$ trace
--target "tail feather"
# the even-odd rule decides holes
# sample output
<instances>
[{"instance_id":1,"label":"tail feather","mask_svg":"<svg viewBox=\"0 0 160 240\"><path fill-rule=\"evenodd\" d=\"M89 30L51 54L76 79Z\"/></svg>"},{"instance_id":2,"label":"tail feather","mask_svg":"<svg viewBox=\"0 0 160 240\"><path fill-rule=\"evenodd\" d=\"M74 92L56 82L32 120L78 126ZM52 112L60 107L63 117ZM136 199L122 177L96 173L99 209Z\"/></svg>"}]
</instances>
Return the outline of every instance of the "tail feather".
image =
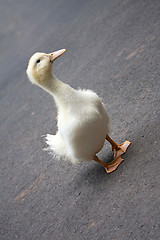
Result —
<instances>
[{"instance_id":1,"label":"tail feather","mask_svg":"<svg viewBox=\"0 0 160 240\"><path fill-rule=\"evenodd\" d=\"M47 134L45 138L46 140L46 142L48 146L48 150L52 151L61 156L67 155L66 154L66 148L63 140L61 136L60 136L58 132L56 133L58 134L54 135Z\"/></svg>"}]
</instances>

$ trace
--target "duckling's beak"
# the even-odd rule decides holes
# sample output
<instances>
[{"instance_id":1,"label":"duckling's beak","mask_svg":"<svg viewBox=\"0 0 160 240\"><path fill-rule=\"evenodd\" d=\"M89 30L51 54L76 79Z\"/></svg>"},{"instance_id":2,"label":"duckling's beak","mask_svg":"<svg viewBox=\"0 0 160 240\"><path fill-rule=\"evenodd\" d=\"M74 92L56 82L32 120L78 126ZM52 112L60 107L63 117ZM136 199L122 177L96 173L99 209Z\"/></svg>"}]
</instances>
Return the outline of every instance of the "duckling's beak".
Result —
<instances>
[{"instance_id":1,"label":"duckling's beak","mask_svg":"<svg viewBox=\"0 0 160 240\"><path fill-rule=\"evenodd\" d=\"M51 63L52 62L58 58L60 56L66 51L66 49L62 49L48 54L46 54L50 59Z\"/></svg>"}]
</instances>

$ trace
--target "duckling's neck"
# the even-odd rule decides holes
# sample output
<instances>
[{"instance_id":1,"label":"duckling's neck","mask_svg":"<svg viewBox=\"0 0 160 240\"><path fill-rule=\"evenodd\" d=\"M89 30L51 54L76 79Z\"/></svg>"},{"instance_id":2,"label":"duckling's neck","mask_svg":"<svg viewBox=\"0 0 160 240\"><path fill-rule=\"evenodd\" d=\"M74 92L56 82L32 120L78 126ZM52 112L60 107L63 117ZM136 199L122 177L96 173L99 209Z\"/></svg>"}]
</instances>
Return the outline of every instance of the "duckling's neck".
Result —
<instances>
[{"instance_id":1,"label":"duckling's neck","mask_svg":"<svg viewBox=\"0 0 160 240\"><path fill-rule=\"evenodd\" d=\"M44 87L43 88L53 96L55 97L59 95L60 93L61 92L62 92L64 87L65 87L66 84L62 82L53 75L51 75L47 80Z\"/></svg>"},{"instance_id":2,"label":"duckling's neck","mask_svg":"<svg viewBox=\"0 0 160 240\"><path fill-rule=\"evenodd\" d=\"M69 99L71 99L71 96L75 90L68 85L64 83L58 79L53 75L51 75L51 76L48 80L46 84L43 88L49 93L53 96L57 106L63 105L64 107L67 106Z\"/></svg>"}]
</instances>

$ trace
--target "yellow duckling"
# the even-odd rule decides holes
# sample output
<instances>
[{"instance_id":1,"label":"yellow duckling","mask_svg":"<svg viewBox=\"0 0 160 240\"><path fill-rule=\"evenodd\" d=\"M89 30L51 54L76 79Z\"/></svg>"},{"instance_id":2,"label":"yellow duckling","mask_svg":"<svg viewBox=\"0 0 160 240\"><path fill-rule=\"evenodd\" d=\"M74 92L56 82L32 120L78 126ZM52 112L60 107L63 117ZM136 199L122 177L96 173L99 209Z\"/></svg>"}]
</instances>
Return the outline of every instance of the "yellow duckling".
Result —
<instances>
[{"instance_id":1,"label":"yellow duckling","mask_svg":"<svg viewBox=\"0 0 160 240\"><path fill-rule=\"evenodd\" d=\"M115 170L123 160L121 156L127 149L131 142L127 141L119 145L112 140L109 136L109 117L105 108L101 100L96 93L90 90L76 90L56 78L52 73L53 62L67 50L63 49L49 54L39 52L34 54L29 61L27 72L29 80L34 84L36 84L52 95L55 101L58 111L57 123L58 131L55 135L46 134L46 141L50 149L59 155L67 157L72 163L83 162L94 160L103 166L106 170L109 173ZM106 138L112 146L112 150L114 150L114 160L108 163L102 162L96 155L103 147Z\"/></svg>"}]
</instances>

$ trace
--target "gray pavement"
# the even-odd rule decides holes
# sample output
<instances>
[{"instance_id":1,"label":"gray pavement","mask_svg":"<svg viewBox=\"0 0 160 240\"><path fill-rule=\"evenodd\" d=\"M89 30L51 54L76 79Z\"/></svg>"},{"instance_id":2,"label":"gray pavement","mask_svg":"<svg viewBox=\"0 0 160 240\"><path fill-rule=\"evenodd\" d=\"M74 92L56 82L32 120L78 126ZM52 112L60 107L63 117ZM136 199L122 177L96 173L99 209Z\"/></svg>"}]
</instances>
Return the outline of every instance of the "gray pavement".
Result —
<instances>
[{"instance_id":1,"label":"gray pavement","mask_svg":"<svg viewBox=\"0 0 160 240\"><path fill-rule=\"evenodd\" d=\"M57 1L45 0L14 1L8 0L0 2L0 145L0 240L7 240L19 239L26 240L59 240L82 239L93 240L97 239L118 240L138 239L155 240L160 239L160 147L159 124L160 116L159 112L160 93L160 0L124 0L120 1L102 0L98 1L94 0L63 0ZM75 88L91 89L97 92L103 99L111 119L111 135L119 144L127 139L133 143L124 156L125 160L113 174L107 174L102 167L95 163L74 165L62 160L58 161L42 149L46 146L40 135L48 133L54 134L56 130L56 109L51 97L45 92L39 88L30 84L25 72L29 58L36 51L51 52L65 47L68 51L54 63L54 73L57 77ZM107 142L99 156L104 162L112 159L111 148Z\"/></svg>"}]
</instances>

